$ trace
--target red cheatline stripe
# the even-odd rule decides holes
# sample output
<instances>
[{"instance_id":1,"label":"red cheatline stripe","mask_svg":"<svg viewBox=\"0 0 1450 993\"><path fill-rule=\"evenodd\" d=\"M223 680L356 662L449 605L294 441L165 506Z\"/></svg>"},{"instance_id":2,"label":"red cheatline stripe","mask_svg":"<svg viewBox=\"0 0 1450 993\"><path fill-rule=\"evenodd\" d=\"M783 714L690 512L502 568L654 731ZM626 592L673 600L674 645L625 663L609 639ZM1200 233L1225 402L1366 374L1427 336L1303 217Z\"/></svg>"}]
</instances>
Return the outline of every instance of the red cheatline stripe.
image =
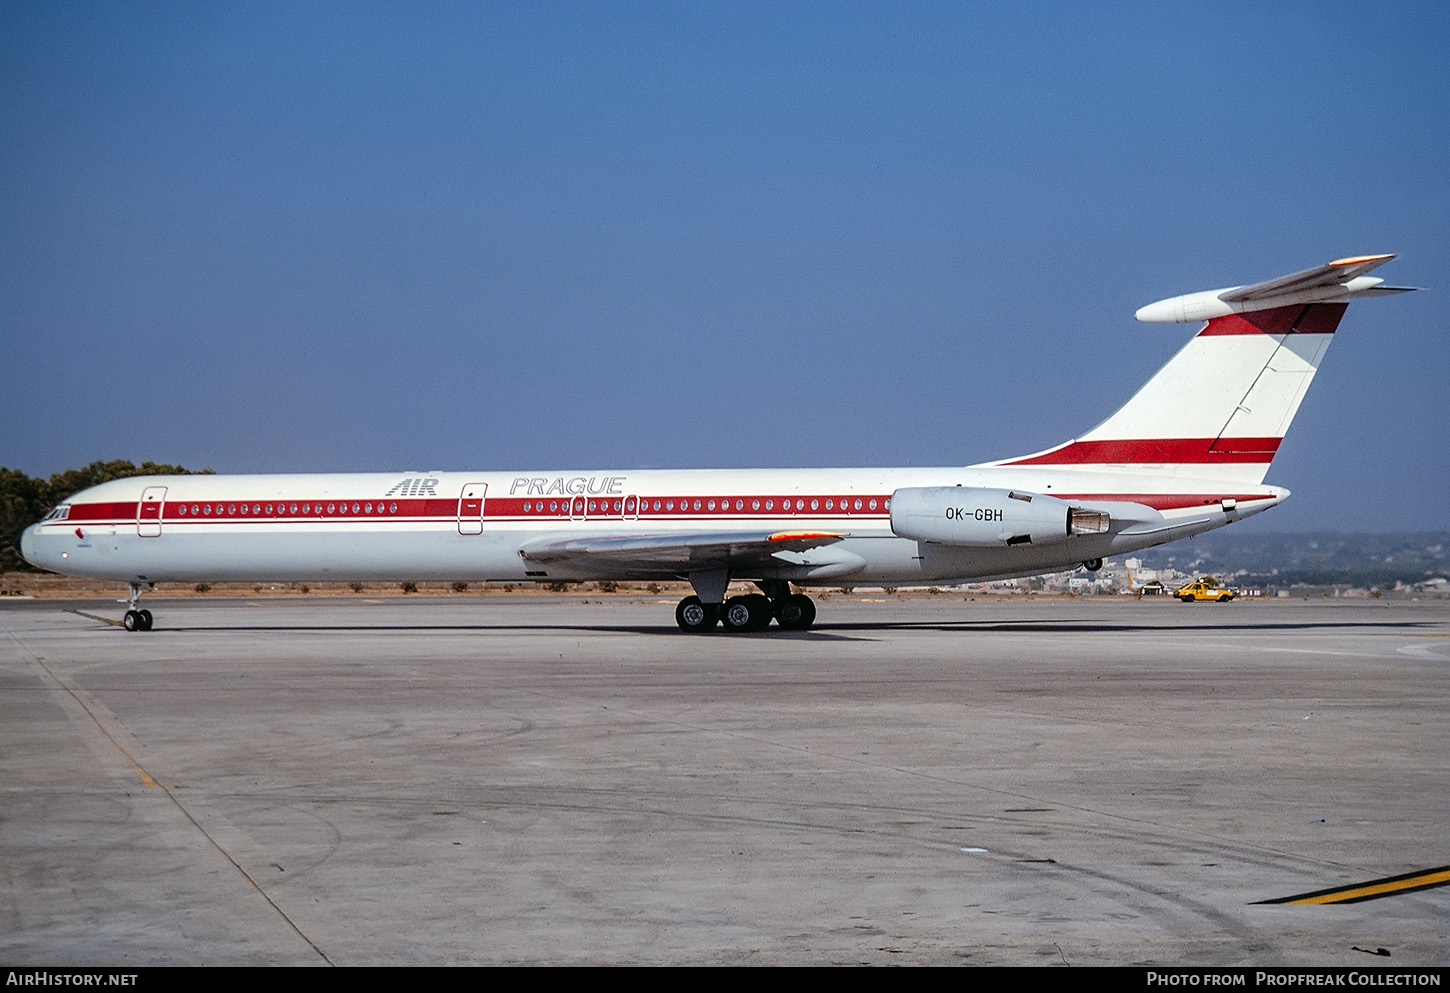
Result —
<instances>
[{"instance_id":1,"label":"red cheatline stripe","mask_svg":"<svg viewBox=\"0 0 1450 993\"><path fill-rule=\"evenodd\" d=\"M1002 463L1006 465L1100 464L1269 463L1282 438L1188 439L1122 439L1072 442L1060 448L1039 455Z\"/></svg>"},{"instance_id":2,"label":"red cheatline stripe","mask_svg":"<svg viewBox=\"0 0 1450 993\"><path fill-rule=\"evenodd\" d=\"M112 520L116 519L133 520L137 517L137 501L130 501L122 503L84 503L71 505L65 522L56 522L63 523L80 520Z\"/></svg>"},{"instance_id":3,"label":"red cheatline stripe","mask_svg":"<svg viewBox=\"0 0 1450 993\"><path fill-rule=\"evenodd\" d=\"M351 521L452 521L478 517L478 503L482 502L484 520L562 520L655 519L666 520L725 519L774 519L794 517L885 518L889 492L842 496L836 491L828 494L763 495L640 497L522 499L505 497L468 502L453 498L378 500L359 498L321 500L303 499L270 500L249 499L169 500L164 505L150 502L138 509L138 502L72 503L65 522L130 524L140 521L176 526L222 523L331 523Z\"/></svg>"}]
</instances>

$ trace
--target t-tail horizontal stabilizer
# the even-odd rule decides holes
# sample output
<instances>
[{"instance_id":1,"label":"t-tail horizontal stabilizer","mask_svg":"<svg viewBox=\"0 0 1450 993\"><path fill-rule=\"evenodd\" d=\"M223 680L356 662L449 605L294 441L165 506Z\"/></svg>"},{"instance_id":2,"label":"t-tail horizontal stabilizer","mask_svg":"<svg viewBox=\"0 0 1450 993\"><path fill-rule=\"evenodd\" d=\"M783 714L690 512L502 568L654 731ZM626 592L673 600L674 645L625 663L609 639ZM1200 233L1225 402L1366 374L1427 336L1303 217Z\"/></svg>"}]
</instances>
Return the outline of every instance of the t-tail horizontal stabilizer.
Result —
<instances>
[{"instance_id":1,"label":"t-tail horizontal stabilizer","mask_svg":"<svg viewBox=\"0 0 1450 993\"><path fill-rule=\"evenodd\" d=\"M1395 257L1392 253L1344 258L1310 269L1254 284L1186 294L1165 299L1139 309L1134 316L1139 322L1174 323L1204 321L1217 317L1294 305L1318 303L1346 303L1358 296L1378 296L1410 291L1416 288L1383 286L1384 280L1364 275Z\"/></svg>"}]
</instances>

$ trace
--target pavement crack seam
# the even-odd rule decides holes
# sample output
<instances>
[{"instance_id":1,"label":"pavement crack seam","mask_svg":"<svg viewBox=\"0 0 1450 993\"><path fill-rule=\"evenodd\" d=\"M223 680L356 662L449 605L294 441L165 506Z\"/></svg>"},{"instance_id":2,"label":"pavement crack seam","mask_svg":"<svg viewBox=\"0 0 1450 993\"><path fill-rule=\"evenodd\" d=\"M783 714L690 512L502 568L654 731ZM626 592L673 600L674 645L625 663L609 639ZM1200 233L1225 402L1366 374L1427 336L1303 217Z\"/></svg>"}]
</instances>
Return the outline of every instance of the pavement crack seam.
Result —
<instances>
[{"instance_id":1,"label":"pavement crack seam","mask_svg":"<svg viewBox=\"0 0 1450 993\"><path fill-rule=\"evenodd\" d=\"M247 882L272 908L281 919L328 965L335 965L327 955L290 917L257 882L206 829L192 814L169 787L155 780L116 738L76 691L60 679L41 658L29 653L36 664L86 715L105 738L128 762L148 788L160 789L181 814L187 819L208 842Z\"/></svg>"}]
</instances>

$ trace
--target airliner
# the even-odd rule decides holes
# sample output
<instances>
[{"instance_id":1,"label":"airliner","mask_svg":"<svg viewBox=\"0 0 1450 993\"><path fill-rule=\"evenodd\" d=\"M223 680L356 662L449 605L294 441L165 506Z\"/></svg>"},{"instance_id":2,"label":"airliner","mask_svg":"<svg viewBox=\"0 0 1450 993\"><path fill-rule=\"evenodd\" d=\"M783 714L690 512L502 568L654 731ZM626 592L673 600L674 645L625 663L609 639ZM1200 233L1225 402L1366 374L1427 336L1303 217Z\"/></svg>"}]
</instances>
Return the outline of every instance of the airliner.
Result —
<instances>
[{"instance_id":1,"label":"airliner","mask_svg":"<svg viewBox=\"0 0 1450 993\"><path fill-rule=\"evenodd\" d=\"M963 467L723 470L556 470L134 477L96 485L63 501L19 537L22 557L44 570L129 584L124 629L150 631L154 616L138 605L142 592L164 582L378 580L536 582L685 580L695 591L677 604L675 621L686 632L807 629L817 617L814 601L799 590L819 586L931 585L1021 577L1078 568L1100 570L1104 559L1222 527L1278 506L1290 493L1263 480L1351 299L1410 291L1367 275L1394 255L1349 257L1268 281L1170 297L1136 311L1139 322L1204 323L1194 337L1118 411L1082 436L1041 452ZM759 592L726 597L731 582L750 582Z\"/></svg>"}]
</instances>

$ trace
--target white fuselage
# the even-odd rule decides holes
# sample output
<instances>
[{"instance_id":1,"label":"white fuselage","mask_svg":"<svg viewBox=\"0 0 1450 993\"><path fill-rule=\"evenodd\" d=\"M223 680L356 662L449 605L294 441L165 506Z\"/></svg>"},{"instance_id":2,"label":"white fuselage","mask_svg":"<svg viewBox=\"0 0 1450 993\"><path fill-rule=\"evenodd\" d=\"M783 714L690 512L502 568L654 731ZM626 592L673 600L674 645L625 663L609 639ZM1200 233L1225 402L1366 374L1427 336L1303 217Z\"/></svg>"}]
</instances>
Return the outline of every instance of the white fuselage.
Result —
<instances>
[{"instance_id":1,"label":"white fuselage","mask_svg":"<svg viewBox=\"0 0 1450 993\"><path fill-rule=\"evenodd\" d=\"M1201 480L1138 468L978 466L962 468L563 471L139 477L106 483L74 495L22 535L21 552L32 564L66 574L135 583L216 581L439 580L542 582L593 579L646 580L689 576L690 562L676 557L644 562L588 556L529 559L529 547L576 538L649 539L668 544L672 536L823 532L843 537L814 554L780 554L759 567L735 570L732 579L781 579L805 585L906 585L1039 574L1185 537L1263 511L1288 496L1286 490L1257 483ZM899 487L1015 488L1110 512L1110 530L1042 545L966 547L900 538L892 529L889 500Z\"/></svg>"}]
</instances>

